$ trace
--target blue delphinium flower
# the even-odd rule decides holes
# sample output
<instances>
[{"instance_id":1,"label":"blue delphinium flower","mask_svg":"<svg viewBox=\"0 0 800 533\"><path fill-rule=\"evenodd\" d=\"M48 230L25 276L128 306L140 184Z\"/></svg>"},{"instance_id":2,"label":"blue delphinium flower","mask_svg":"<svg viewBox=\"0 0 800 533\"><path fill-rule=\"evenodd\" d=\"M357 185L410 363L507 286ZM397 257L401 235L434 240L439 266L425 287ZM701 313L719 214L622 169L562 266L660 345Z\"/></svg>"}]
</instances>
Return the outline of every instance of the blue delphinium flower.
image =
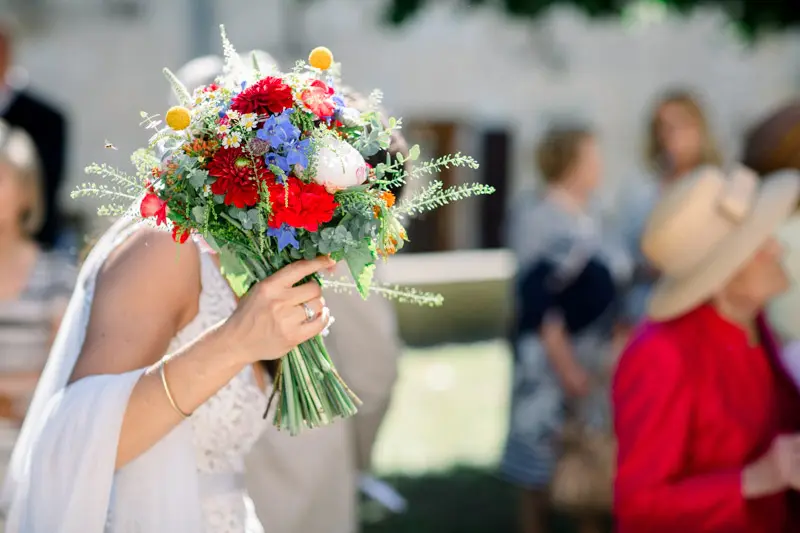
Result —
<instances>
[{"instance_id":1,"label":"blue delphinium flower","mask_svg":"<svg viewBox=\"0 0 800 533\"><path fill-rule=\"evenodd\" d=\"M290 121L290 115L294 112L294 108L289 108L278 114L274 115L267 118L261 128L256 134L257 138L267 141L273 149L277 150L286 142L298 138L302 132Z\"/></svg>"},{"instance_id":2,"label":"blue delphinium flower","mask_svg":"<svg viewBox=\"0 0 800 533\"><path fill-rule=\"evenodd\" d=\"M311 146L310 147L311 139L304 139L302 140L294 140L283 145L286 155L286 159L289 165L299 165L304 168L308 168L308 159Z\"/></svg>"},{"instance_id":3,"label":"blue delphinium flower","mask_svg":"<svg viewBox=\"0 0 800 533\"><path fill-rule=\"evenodd\" d=\"M283 174L275 173L276 181L279 183L283 183L285 178L289 173L291 169L290 164L287 159L287 157L274 152L268 152L265 156L265 161L268 167L274 166L279 168Z\"/></svg>"},{"instance_id":4,"label":"blue delphinium flower","mask_svg":"<svg viewBox=\"0 0 800 533\"><path fill-rule=\"evenodd\" d=\"M284 223L278 228L269 228L266 235L277 238L278 242L279 251L283 251L288 245L295 249L299 249L299 243L296 238L296 229Z\"/></svg>"},{"instance_id":5,"label":"blue delphinium flower","mask_svg":"<svg viewBox=\"0 0 800 533\"><path fill-rule=\"evenodd\" d=\"M257 133L257 138L267 142L270 146L269 151L264 155L267 166L274 166L282 170L282 175L275 173L278 182L283 183L284 179L291 171L292 165L300 165L304 168L308 166L308 161L311 144L310 139L300 139L301 133L300 129L290 122L290 116L295 110L290 108L279 114L273 115L267 118L262 127Z\"/></svg>"},{"instance_id":6,"label":"blue delphinium flower","mask_svg":"<svg viewBox=\"0 0 800 533\"><path fill-rule=\"evenodd\" d=\"M336 93L332 98L335 107L335 111L337 111L341 109L342 108L346 107L344 99L342 95L338 93Z\"/></svg>"}]
</instances>

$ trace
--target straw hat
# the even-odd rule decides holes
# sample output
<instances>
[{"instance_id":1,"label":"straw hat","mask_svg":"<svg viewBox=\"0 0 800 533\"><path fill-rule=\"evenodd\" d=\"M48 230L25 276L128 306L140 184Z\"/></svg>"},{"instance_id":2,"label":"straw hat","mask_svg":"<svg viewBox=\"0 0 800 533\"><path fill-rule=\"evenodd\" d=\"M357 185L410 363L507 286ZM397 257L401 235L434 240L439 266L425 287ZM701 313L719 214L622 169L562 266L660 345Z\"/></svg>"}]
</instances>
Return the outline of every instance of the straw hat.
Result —
<instances>
[{"instance_id":1,"label":"straw hat","mask_svg":"<svg viewBox=\"0 0 800 533\"><path fill-rule=\"evenodd\" d=\"M682 315L707 300L727 283L767 240L794 209L800 189L800 174L794 171L783 171L765 178L762 183L750 169L740 165L726 175L716 167L704 166L673 185L653 210L642 237L642 249L646 257L663 275L653 291L649 304L648 315L655 320L666 320Z\"/></svg>"}]
</instances>

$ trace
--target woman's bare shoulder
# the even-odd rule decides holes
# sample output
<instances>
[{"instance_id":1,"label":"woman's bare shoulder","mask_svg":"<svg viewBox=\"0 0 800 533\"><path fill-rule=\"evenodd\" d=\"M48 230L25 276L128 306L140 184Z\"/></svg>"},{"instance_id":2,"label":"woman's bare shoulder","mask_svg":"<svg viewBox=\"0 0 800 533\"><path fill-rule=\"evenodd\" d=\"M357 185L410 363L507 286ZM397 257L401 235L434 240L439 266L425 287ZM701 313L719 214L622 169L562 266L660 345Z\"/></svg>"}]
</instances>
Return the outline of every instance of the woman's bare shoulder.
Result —
<instances>
[{"instance_id":1,"label":"woman's bare shoulder","mask_svg":"<svg viewBox=\"0 0 800 533\"><path fill-rule=\"evenodd\" d=\"M164 355L171 339L197 314L201 286L199 254L195 244L191 241L181 245L176 244L169 233L147 228L137 230L110 254L98 274L84 348L73 373L73 381L87 375L106 373L118 373L150 365Z\"/></svg>"},{"instance_id":2,"label":"woman's bare shoulder","mask_svg":"<svg viewBox=\"0 0 800 533\"><path fill-rule=\"evenodd\" d=\"M131 236L118 245L109 255L100 271L102 273L121 268L129 269L136 267L143 267L150 271L157 268L165 268L170 270L181 269L189 269L199 273L199 259L196 247L192 241L188 241L182 245L176 243L168 232L149 227L141 227L133 232Z\"/></svg>"}]
</instances>

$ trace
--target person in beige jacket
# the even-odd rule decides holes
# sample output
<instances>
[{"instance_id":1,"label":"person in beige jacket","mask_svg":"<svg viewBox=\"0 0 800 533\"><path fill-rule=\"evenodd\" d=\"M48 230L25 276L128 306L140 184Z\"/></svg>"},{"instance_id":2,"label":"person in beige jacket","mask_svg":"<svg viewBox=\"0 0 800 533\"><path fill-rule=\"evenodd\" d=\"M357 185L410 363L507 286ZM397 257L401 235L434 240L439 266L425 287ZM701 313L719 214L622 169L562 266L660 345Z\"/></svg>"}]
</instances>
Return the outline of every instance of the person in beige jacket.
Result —
<instances>
[{"instance_id":1,"label":"person in beige jacket","mask_svg":"<svg viewBox=\"0 0 800 533\"><path fill-rule=\"evenodd\" d=\"M356 416L327 426L306 431L294 437L270 427L253 448L246 461L247 487L259 518L269 533L355 533L358 529L358 495L360 489L395 512L403 511L405 502L394 490L371 476L373 448L382 422L387 411L397 373L398 358L401 350L393 304L377 295L364 301L359 295L326 291L326 303L336 320L326 339L326 345L341 376L363 402ZM223 60L216 56L206 56L190 61L176 73L190 91L199 86L211 83L221 72ZM393 136L388 153L408 155L407 143L399 133ZM361 95L347 89L345 96L350 106L363 109L368 103ZM267 53L256 51L261 67L278 65ZM346 265L340 264L333 275L338 278L349 276ZM387 159L385 151L367 161L374 165ZM376 270L376 281L381 282L380 264Z\"/></svg>"}]
</instances>

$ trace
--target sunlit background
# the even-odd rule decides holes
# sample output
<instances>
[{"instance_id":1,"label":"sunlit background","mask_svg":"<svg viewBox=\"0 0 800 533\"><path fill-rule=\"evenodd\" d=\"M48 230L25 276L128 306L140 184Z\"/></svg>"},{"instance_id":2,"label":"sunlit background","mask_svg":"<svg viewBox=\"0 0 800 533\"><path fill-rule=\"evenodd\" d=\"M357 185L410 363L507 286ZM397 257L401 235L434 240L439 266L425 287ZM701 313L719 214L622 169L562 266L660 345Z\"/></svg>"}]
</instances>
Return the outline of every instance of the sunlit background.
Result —
<instances>
[{"instance_id":1,"label":"sunlit background","mask_svg":"<svg viewBox=\"0 0 800 533\"><path fill-rule=\"evenodd\" d=\"M398 307L406 349L392 407L377 449L376 467L410 500L407 513L394 517L372 504L362 506L366 532L494 532L514 529L512 490L493 475L505 432L511 367L507 334L514 260L501 245L505 209L519 191L533 187L536 179L532 147L545 126L558 117L590 122L599 132L606 163L602 193L603 207L613 218L616 199L627 184L643 179L642 156L646 117L655 96L676 85L699 92L727 156L736 156L743 133L754 119L797 93L800 82L800 38L795 31L764 25L757 36L714 4L678 13L666 1L594 2L620 8L606 17L594 18L570 2L527 2L536 6L553 5L532 16L514 15L497 2L398 0L393 23L387 0L5 0L0 8L16 14L21 23L13 79L63 107L70 121L67 184L59 191L77 237L70 246L77 253L87 235L97 235L106 222L95 217L92 200L71 200L68 193L84 179L83 168L93 160L124 166L127 155L146 140L148 133L138 127L140 112L164 113L170 89L161 73L162 66L176 69L193 57L220 52L218 24L224 23L238 50L264 49L287 68L319 44L333 49L348 84L364 92L381 87L388 109L404 118L405 134L429 156L456 151L471 153L483 164L479 171L459 170L440 176L447 184L480 180L496 186L498 194L442 209L412 224L409 247L384 269L388 280L444 293L446 300L442 310ZM740 10L738 15L752 22L760 18Z\"/></svg>"}]
</instances>

